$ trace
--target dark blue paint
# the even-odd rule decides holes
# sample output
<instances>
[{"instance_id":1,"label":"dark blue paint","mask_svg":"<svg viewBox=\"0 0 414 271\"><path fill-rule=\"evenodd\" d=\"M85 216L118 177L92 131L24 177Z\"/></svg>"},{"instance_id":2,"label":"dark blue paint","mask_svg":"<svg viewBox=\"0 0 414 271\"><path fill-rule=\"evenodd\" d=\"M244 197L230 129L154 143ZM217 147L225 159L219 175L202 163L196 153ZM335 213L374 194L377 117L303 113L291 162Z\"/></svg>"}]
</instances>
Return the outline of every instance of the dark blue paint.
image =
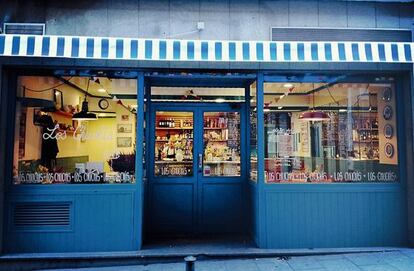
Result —
<instances>
[{"instance_id":1,"label":"dark blue paint","mask_svg":"<svg viewBox=\"0 0 414 271\"><path fill-rule=\"evenodd\" d=\"M206 60L208 59L208 43L206 42L201 42L201 59Z\"/></svg>"},{"instance_id":2,"label":"dark blue paint","mask_svg":"<svg viewBox=\"0 0 414 271\"><path fill-rule=\"evenodd\" d=\"M317 43L311 43L311 59L315 61L318 60L318 47Z\"/></svg>"},{"instance_id":3,"label":"dark blue paint","mask_svg":"<svg viewBox=\"0 0 414 271\"><path fill-rule=\"evenodd\" d=\"M366 43L364 47L365 48L365 52L367 61L372 61L373 59L372 52L372 48L371 44L367 43Z\"/></svg>"},{"instance_id":4,"label":"dark blue paint","mask_svg":"<svg viewBox=\"0 0 414 271\"><path fill-rule=\"evenodd\" d=\"M391 44L391 48L392 56L393 61L399 61L398 50L398 48L396 44Z\"/></svg>"},{"instance_id":5,"label":"dark blue paint","mask_svg":"<svg viewBox=\"0 0 414 271\"><path fill-rule=\"evenodd\" d=\"M273 60L277 60L277 48L276 43L270 43L270 59Z\"/></svg>"},{"instance_id":6,"label":"dark blue paint","mask_svg":"<svg viewBox=\"0 0 414 271\"><path fill-rule=\"evenodd\" d=\"M138 40L131 40L131 42L130 47L131 45L130 52L130 57L133 59L137 59L138 57Z\"/></svg>"},{"instance_id":7,"label":"dark blue paint","mask_svg":"<svg viewBox=\"0 0 414 271\"><path fill-rule=\"evenodd\" d=\"M220 42L215 42L215 60L222 60L222 43Z\"/></svg>"},{"instance_id":8,"label":"dark blue paint","mask_svg":"<svg viewBox=\"0 0 414 271\"><path fill-rule=\"evenodd\" d=\"M41 52L42 56L47 56L49 55L50 43L50 38L48 37L43 37L42 46Z\"/></svg>"},{"instance_id":9,"label":"dark blue paint","mask_svg":"<svg viewBox=\"0 0 414 271\"><path fill-rule=\"evenodd\" d=\"M5 42L5 36L1 35L0 36L0 54L4 54Z\"/></svg>"},{"instance_id":10,"label":"dark blue paint","mask_svg":"<svg viewBox=\"0 0 414 271\"><path fill-rule=\"evenodd\" d=\"M242 44L242 50L243 56L243 60L249 60L250 58L250 44L246 42L245 42L243 43Z\"/></svg>"},{"instance_id":11,"label":"dark blue paint","mask_svg":"<svg viewBox=\"0 0 414 271\"><path fill-rule=\"evenodd\" d=\"M304 59L304 44L302 43L298 43L297 46L297 50L298 60L303 61Z\"/></svg>"},{"instance_id":12,"label":"dark blue paint","mask_svg":"<svg viewBox=\"0 0 414 271\"><path fill-rule=\"evenodd\" d=\"M381 61L385 61L386 60L385 53L385 48L384 44L378 44L378 47L379 57Z\"/></svg>"},{"instance_id":13,"label":"dark blue paint","mask_svg":"<svg viewBox=\"0 0 414 271\"><path fill-rule=\"evenodd\" d=\"M151 59L152 57L152 40L145 40L145 59Z\"/></svg>"},{"instance_id":14,"label":"dark blue paint","mask_svg":"<svg viewBox=\"0 0 414 271\"><path fill-rule=\"evenodd\" d=\"M291 47L289 43L285 43L283 44L284 54L284 60L286 61L290 61L291 59L291 54L290 49Z\"/></svg>"},{"instance_id":15,"label":"dark blue paint","mask_svg":"<svg viewBox=\"0 0 414 271\"><path fill-rule=\"evenodd\" d=\"M187 44L187 59L192 60L194 59L194 54L195 56L194 49L195 51L194 46L194 42L192 41L188 41Z\"/></svg>"},{"instance_id":16,"label":"dark blue paint","mask_svg":"<svg viewBox=\"0 0 414 271\"><path fill-rule=\"evenodd\" d=\"M173 59L178 60L180 59L181 52L180 43L181 42L175 41L173 43Z\"/></svg>"},{"instance_id":17,"label":"dark blue paint","mask_svg":"<svg viewBox=\"0 0 414 271\"><path fill-rule=\"evenodd\" d=\"M236 58L236 44L234 42L230 42L229 45L229 60L235 60Z\"/></svg>"},{"instance_id":18,"label":"dark blue paint","mask_svg":"<svg viewBox=\"0 0 414 271\"><path fill-rule=\"evenodd\" d=\"M101 42L101 57L104 58L108 58L109 56L109 39L102 39Z\"/></svg>"},{"instance_id":19,"label":"dark blue paint","mask_svg":"<svg viewBox=\"0 0 414 271\"><path fill-rule=\"evenodd\" d=\"M12 40L12 55L18 55L20 48L20 37L18 36L14 36Z\"/></svg>"},{"instance_id":20,"label":"dark blue paint","mask_svg":"<svg viewBox=\"0 0 414 271\"><path fill-rule=\"evenodd\" d=\"M116 42L116 58L120 58L119 59L123 58L124 52L124 41L121 39L117 39Z\"/></svg>"},{"instance_id":21,"label":"dark blue paint","mask_svg":"<svg viewBox=\"0 0 414 271\"><path fill-rule=\"evenodd\" d=\"M29 36L27 42L27 55L34 55L35 41L35 37L33 36ZM59 43L59 38L58 41ZM58 48L59 50L59 47Z\"/></svg>"},{"instance_id":22,"label":"dark blue paint","mask_svg":"<svg viewBox=\"0 0 414 271\"><path fill-rule=\"evenodd\" d=\"M165 60L167 55L167 48L166 50L167 45L166 41L160 41L159 44L159 49L160 49L159 53L160 59Z\"/></svg>"},{"instance_id":23,"label":"dark blue paint","mask_svg":"<svg viewBox=\"0 0 414 271\"><path fill-rule=\"evenodd\" d=\"M79 55L79 38L72 38L72 42L71 57L78 57Z\"/></svg>"},{"instance_id":24,"label":"dark blue paint","mask_svg":"<svg viewBox=\"0 0 414 271\"><path fill-rule=\"evenodd\" d=\"M94 39L90 38L87 39L86 52L86 57L93 57L94 53Z\"/></svg>"},{"instance_id":25,"label":"dark blue paint","mask_svg":"<svg viewBox=\"0 0 414 271\"><path fill-rule=\"evenodd\" d=\"M256 43L256 56L257 60L261 60L260 61L264 59L263 54L263 43Z\"/></svg>"},{"instance_id":26,"label":"dark blue paint","mask_svg":"<svg viewBox=\"0 0 414 271\"><path fill-rule=\"evenodd\" d=\"M61 37L60 36L57 40L57 56L59 56L59 57L64 55L65 39ZM33 51L34 49L34 43L33 45ZM33 39L34 41L34 36Z\"/></svg>"},{"instance_id":27,"label":"dark blue paint","mask_svg":"<svg viewBox=\"0 0 414 271\"><path fill-rule=\"evenodd\" d=\"M351 46L352 52L352 56L354 61L359 61L360 59L358 44L354 43L352 43Z\"/></svg>"},{"instance_id":28,"label":"dark blue paint","mask_svg":"<svg viewBox=\"0 0 414 271\"><path fill-rule=\"evenodd\" d=\"M406 61L412 61L411 48L409 44L404 44L404 51L406 59ZM1 48L0 51L1 53Z\"/></svg>"},{"instance_id":29,"label":"dark blue paint","mask_svg":"<svg viewBox=\"0 0 414 271\"><path fill-rule=\"evenodd\" d=\"M338 50L339 56L339 60L344 61L346 60L345 47L344 43L338 43Z\"/></svg>"},{"instance_id":30,"label":"dark blue paint","mask_svg":"<svg viewBox=\"0 0 414 271\"><path fill-rule=\"evenodd\" d=\"M332 47L330 43L325 43L324 46L325 54L325 58L327 61L331 61L332 59Z\"/></svg>"}]
</instances>

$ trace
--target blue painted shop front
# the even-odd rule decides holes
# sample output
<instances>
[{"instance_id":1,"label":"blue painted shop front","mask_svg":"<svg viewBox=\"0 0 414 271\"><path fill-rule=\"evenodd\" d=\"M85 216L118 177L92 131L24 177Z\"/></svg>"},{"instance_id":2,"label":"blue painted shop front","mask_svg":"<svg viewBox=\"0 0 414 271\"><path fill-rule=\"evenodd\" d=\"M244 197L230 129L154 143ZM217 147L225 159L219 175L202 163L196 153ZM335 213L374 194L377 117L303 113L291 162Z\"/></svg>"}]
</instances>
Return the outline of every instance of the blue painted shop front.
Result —
<instances>
[{"instance_id":1,"label":"blue painted shop front","mask_svg":"<svg viewBox=\"0 0 414 271\"><path fill-rule=\"evenodd\" d=\"M231 42L224 47L197 41L195 55L171 52L154 64L146 61L151 60L152 41L129 41L131 46L137 45L139 52L130 58L138 58L146 68L131 67L132 60L114 52L125 43L116 42L119 46L107 48L118 62L89 58L96 57L93 50L58 51L77 53L67 59L28 58L2 67L1 113L11 117L4 119L2 135L6 138L5 172L4 253L97 252L140 250L160 236L168 240L178 236L190 239L202 236L247 236L255 246L262 248L327 248L393 246L407 245L406 185L412 153L407 142L412 135L410 66L393 66L383 62L383 73L374 63L354 63L358 50L372 50L364 44L292 46L280 43L254 43ZM67 88L78 91L77 101L88 98L90 112L95 105L109 110L94 112L101 115L88 123L88 131L96 131L99 121L110 126L116 137L113 148L129 151L112 152L98 163L94 156L111 146L100 137L91 148L92 141L80 141L65 149L67 156L57 158L62 169L52 176L41 167L31 168L36 159L24 157L33 150L27 147L22 155L19 150L34 138L24 136L31 130L41 129L30 110L46 107L37 94L52 90L53 96L71 96ZM382 45L365 61L384 62L412 62L410 51L412 44ZM133 93L100 94L103 83L113 84L113 91L128 86ZM278 61L281 53L285 62L310 61L299 70L287 63L263 63L259 61ZM44 110L46 115L72 120L76 110L68 108L71 114ZM58 129L65 131L75 138L78 133L69 125ZM208 48L223 51L210 61ZM335 67L329 63L324 66L318 61L322 55L325 61L347 65ZM20 39L8 36L5 44L19 44ZM65 105L63 100L48 97L46 102ZM16 57L24 51L10 48L7 52ZM125 169L125 165L132 157L134 168ZM248 54L251 48L257 49L256 59ZM162 66L165 61L172 61L183 69L172 65ZM89 176L83 166L99 173ZM119 156L126 160L115 168ZM181 62L180 57L200 62ZM171 44L168 40L168 48L182 48ZM85 154L80 146L90 146ZM33 70L33 63L42 67ZM59 42L55 37L47 42ZM326 51L317 54L318 47ZM132 85L122 80L133 80ZM156 41L164 49L164 43Z\"/></svg>"},{"instance_id":2,"label":"blue painted shop front","mask_svg":"<svg viewBox=\"0 0 414 271\"><path fill-rule=\"evenodd\" d=\"M143 244L161 236L168 239L178 236L188 238L221 234L228 237L247 234L260 248L298 248L400 246L405 244L406 226L405 208L404 171L405 150L398 146L400 165L398 174L401 182L387 183L273 183L268 180L266 163L253 164L252 156L256 156L258 162L265 159L265 122L251 121L252 114L263 121L267 113L265 97L268 92L264 90L266 83L285 83L293 81L291 75L278 74L214 75L189 75L171 74L151 76L151 74L138 73L137 100L142 109L146 99L146 110L137 110L136 180L142 180L132 184L107 184L9 185L7 196L6 252L128 251L141 249ZM236 177L214 176L210 171L206 177L205 131L216 127L206 123L206 114L219 112L239 115L236 127L239 131L240 153L239 165L240 169ZM162 127L158 113L190 113L192 135L187 137L195 142L192 149L192 162L185 176L164 176L158 173L166 168L157 168L156 144L163 139L156 136L159 130L181 130L186 128ZM244 91L244 101L225 103L197 102L151 102L150 93L151 86L165 86L165 79L172 86L241 87ZM16 226L16 211L31 203L40 203L52 207L58 204L67 203L70 223L65 226ZM362 82L378 82L378 76L370 76L302 74L300 83L320 81L338 84L342 81L356 84ZM404 107L400 105L395 113L399 115L398 132L403 129L405 120L403 116ZM395 94L398 101L404 96L398 90L404 84L397 84ZM398 133L399 142L405 142L405 133ZM216 83L217 76L221 76L221 83ZM147 142L145 151L140 142ZM257 129L257 135L252 134L252 129ZM139 163L143 157L148 163ZM247 102L254 100L255 104ZM143 179L144 171L147 177Z\"/></svg>"}]
</instances>

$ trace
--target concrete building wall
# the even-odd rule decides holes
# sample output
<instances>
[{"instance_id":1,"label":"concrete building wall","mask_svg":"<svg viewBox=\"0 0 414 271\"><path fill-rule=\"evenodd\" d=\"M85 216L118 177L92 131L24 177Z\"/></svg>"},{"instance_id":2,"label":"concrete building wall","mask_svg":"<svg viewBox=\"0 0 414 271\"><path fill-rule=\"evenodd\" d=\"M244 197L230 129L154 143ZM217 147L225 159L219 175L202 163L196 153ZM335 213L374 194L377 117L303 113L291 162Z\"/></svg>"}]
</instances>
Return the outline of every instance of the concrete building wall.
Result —
<instances>
[{"instance_id":1,"label":"concrete building wall","mask_svg":"<svg viewBox=\"0 0 414 271\"><path fill-rule=\"evenodd\" d=\"M50 0L38 1L18 0L14 1L4 0L0 12L0 22L31 22L46 23L46 34L102 36L157 38L204 39L259 40L270 40L270 27L321 27L366 28L394 28L411 29L413 25L413 3L393 3L357 1L329 1L321 0L317 1L293 0L288 1L254 0L157 0L150 1L143 0L54 1ZM196 26L198 21L205 22L205 29L198 32Z\"/></svg>"}]
</instances>

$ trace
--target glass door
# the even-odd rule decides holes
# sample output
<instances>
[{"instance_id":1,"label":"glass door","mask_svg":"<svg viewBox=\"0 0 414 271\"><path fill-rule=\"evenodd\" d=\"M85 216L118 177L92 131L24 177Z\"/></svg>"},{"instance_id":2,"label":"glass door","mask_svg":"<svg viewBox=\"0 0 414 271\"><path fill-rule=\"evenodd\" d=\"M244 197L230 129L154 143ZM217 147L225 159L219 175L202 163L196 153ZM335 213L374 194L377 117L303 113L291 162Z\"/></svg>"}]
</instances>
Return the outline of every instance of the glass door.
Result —
<instances>
[{"instance_id":1,"label":"glass door","mask_svg":"<svg viewBox=\"0 0 414 271\"><path fill-rule=\"evenodd\" d=\"M198 179L198 227L200 233L210 234L223 233L231 235L241 234L245 231L244 214L246 201L242 200L245 198L244 186L246 177L246 158L241 154L245 153L245 147L243 141L245 130L243 132L243 112L239 109L226 104L220 105L213 105L202 108L199 116L201 120L200 138L197 149L199 152Z\"/></svg>"},{"instance_id":2,"label":"glass door","mask_svg":"<svg viewBox=\"0 0 414 271\"><path fill-rule=\"evenodd\" d=\"M154 177L176 177L193 176L193 151L194 141L193 122L193 112L156 111L155 122L155 157Z\"/></svg>"},{"instance_id":3,"label":"glass door","mask_svg":"<svg viewBox=\"0 0 414 271\"><path fill-rule=\"evenodd\" d=\"M240 112L203 112L203 154L203 168L202 173L203 177L237 177L241 176L241 171L240 120Z\"/></svg>"},{"instance_id":4,"label":"glass door","mask_svg":"<svg viewBox=\"0 0 414 271\"><path fill-rule=\"evenodd\" d=\"M243 139L242 114L240 110L224 104L220 105L200 103L196 108L181 104L155 104L152 113L153 122L150 163L151 172L149 183L149 212L151 224L150 229L156 234L160 233L175 234L214 233L236 233L244 228L237 226L242 223L244 198L243 180L245 176L246 160L242 157L243 149Z\"/></svg>"}]
</instances>

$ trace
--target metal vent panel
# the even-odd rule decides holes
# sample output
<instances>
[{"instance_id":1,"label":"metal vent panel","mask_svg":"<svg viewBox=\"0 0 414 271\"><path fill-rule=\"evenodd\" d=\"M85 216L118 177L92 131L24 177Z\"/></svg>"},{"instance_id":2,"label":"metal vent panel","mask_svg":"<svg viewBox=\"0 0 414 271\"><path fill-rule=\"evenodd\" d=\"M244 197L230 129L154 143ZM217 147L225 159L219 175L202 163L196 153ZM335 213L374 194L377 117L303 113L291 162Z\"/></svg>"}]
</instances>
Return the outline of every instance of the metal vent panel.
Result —
<instances>
[{"instance_id":1,"label":"metal vent panel","mask_svg":"<svg viewBox=\"0 0 414 271\"><path fill-rule=\"evenodd\" d=\"M11 34L32 35L44 35L45 33L45 24L35 23L4 23L4 34Z\"/></svg>"},{"instance_id":2,"label":"metal vent panel","mask_svg":"<svg viewBox=\"0 0 414 271\"><path fill-rule=\"evenodd\" d=\"M70 227L71 223L71 210L72 206L71 202L19 202L14 204L13 209L12 216L12 223L15 229L29 229L52 228L65 228Z\"/></svg>"},{"instance_id":3,"label":"metal vent panel","mask_svg":"<svg viewBox=\"0 0 414 271\"><path fill-rule=\"evenodd\" d=\"M271 40L274 41L372 41L385 42L389 41L398 42L412 42L412 34L411 30L385 29L350 29L318 28L294 28L272 27L271 30Z\"/></svg>"}]
</instances>

